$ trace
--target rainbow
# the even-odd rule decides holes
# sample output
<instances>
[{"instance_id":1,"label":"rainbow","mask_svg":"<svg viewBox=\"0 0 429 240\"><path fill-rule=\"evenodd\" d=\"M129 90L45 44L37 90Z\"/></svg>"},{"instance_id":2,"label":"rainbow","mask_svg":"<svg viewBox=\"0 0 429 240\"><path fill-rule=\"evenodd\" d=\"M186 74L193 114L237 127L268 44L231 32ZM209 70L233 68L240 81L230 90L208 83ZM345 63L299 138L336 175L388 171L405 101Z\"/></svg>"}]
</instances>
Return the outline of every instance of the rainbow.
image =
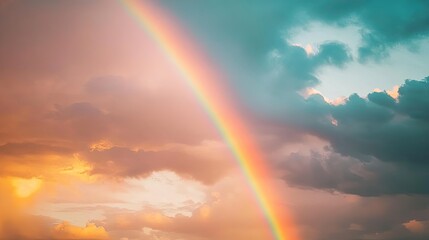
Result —
<instances>
[{"instance_id":1,"label":"rainbow","mask_svg":"<svg viewBox=\"0 0 429 240\"><path fill-rule=\"evenodd\" d=\"M203 55L197 43L191 39L189 34L176 22L179 22L164 10L154 4L155 1L121 0L121 2L130 13L152 37L158 44L165 54L178 69L209 116L230 148L233 155L242 170L244 175L248 182L257 202L269 225L274 240L296 240L297 238L290 220L285 214L277 214L283 210L275 209L276 191L270 184L264 183L262 179L269 179L270 171L256 145L252 140L250 132L246 129L245 122L241 120L234 108L226 87L221 80L226 78L221 76L209 59Z\"/></svg>"}]
</instances>

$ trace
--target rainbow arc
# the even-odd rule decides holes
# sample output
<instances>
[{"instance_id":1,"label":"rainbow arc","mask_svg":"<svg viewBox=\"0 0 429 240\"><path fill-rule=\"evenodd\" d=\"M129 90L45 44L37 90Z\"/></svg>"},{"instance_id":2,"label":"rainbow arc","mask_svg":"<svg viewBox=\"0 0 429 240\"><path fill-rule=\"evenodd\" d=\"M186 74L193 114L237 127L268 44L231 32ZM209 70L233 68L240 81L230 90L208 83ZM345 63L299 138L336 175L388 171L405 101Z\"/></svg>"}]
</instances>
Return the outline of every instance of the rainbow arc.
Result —
<instances>
[{"instance_id":1,"label":"rainbow arc","mask_svg":"<svg viewBox=\"0 0 429 240\"><path fill-rule=\"evenodd\" d=\"M227 94L228 90L225 79L220 72L210 60L204 56L203 51L178 22L173 16L152 1L122 0L122 4L140 24L143 28L158 44L165 54L177 68L216 127L228 145L234 157L241 169L269 226L274 240L297 240L291 220L282 210L276 208L276 189L264 180L270 178L271 172L264 160L263 155L247 129L246 124L232 107L234 102Z\"/></svg>"}]
</instances>

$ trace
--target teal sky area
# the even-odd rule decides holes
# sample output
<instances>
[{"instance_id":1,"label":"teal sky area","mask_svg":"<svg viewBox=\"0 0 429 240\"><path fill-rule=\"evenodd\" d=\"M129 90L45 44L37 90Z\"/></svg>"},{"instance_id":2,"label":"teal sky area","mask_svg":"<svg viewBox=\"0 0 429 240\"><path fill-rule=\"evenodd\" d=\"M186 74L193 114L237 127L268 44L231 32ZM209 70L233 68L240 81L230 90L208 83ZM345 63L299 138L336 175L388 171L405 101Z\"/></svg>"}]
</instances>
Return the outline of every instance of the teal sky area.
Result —
<instances>
[{"instance_id":1,"label":"teal sky area","mask_svg":"<svg viewBox=\"0 0 429 240\"><path fill-rule=\"evenodd\" d=\"M328 67L321 69L318 75L321 81L320 85L316 87L323 95L331 99L341 97L345 97L353 93L357 93L361 96L365 96L376 89L385 90L390 90L397 86L402 85L406 79L422 79L428 75L427 65L429 53L429 41L426 39L418 41L414 46L395 46L389 52L389 56L382 60L363 63L356 60L359 45L361 42L361 38L359 34L359 27L353 25L345 27L333 27L325 24L315 23L298 30L291 36L289 41L295 43L301 43L304 47L309 44L316 49L318 45L326 41L339 41L343 42L349 46L355 60L343 68L332 68Z\"/></svg>"}]
</instances>

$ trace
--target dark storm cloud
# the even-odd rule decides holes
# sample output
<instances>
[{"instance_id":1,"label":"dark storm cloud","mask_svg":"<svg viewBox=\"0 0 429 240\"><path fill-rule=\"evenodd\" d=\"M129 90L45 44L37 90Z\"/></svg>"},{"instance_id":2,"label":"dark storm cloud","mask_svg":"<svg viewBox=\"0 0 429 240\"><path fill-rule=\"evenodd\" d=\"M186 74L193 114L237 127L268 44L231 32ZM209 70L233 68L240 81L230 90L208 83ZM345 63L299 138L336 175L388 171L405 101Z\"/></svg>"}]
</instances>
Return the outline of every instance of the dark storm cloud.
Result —
<instances>
[{"instance_id":1,"label":"dark storm cloud","mask_svg":"<svg viewBox=\"0 0 429 240\"><path fill-rule=\"evenodd\" d=\"M187 24L193 26L210 38L222 39L241 49L241 53L256 59L266 54L271 49L281 45L281 35L285 34L288 38L291 29L297 26L301 27L312 21L318 21L339 26L356 25L361 28L361 44L358 49L359 60L364 62L370 59L379 60L389 55L389 50L393 47L401 45L411 49L418 47L418 41L429 35L429 17L427 13L429 9L429 2L424 0L409 1L405 0L390 1L386 0L362 0L350 1L346 0L288 1L272 1L268 2L256 1L207 1L202 2L189 0L178 3L171 1L164 1L164 4L174 8L183 18L188 20ZM194 7L192 12L188 11L190 3ZM246 11L242 10L246 2ZM203 11L208 8L211 11ZM214 47L217 43L211 43Z\"/></svg>"},{"instance_id":2,"label":"dark storm cloud","mask_svg":"<svg viewBox=\"0 0 429 240\"><path fill-rule=\"evenodd\" d=\"M295 101L298 107L286 109L284 121L310 134L315 135L329 142L332 148L328 153L314 153L310 156L292 154L282 163L287 172L286 177L287 183L316 188L337 190L342 192L368 196L388 194L429 194L429 188L425 179L429 178L429 154L427 150L429 143L429 122L427 117L429 90L429 77L420 81L408 80L399 88L399 95L397 101L384 92L374 92L363 98L355 94L351 95L343 105L331 105L315 95L304 101Z\"/></svg>"},{"instance_id":3,"label":"dark storm cloud","mask_svg":"<svg viewBox=\"0 0 429 240\"><path fill-rule=\"evenodd\" d=\"M283 91L300 90L304 88L314 86L319 83L319 79L316 76L316 71L320 68L327 65L341 67L343 66L352 59L348 49L344 44L337 42L328 42L320 45L319 51L315 54L306 52L302 47L286 44L276 52L273 53L274 68L278 71L276 78L280 80L274 83L277 91Z\"/></svg>"},{"instance_id":4,"label":"dark storm cloud","mask_svg":"<svg viewBox=\"0 0 429 240\"><path fill-rule=\"evenodd\" d=\"M352 59L348 48L347 50L347 46L341 43L337 42L328 42L320 45L318 51L317 55L315 56L315 60L318 64L323 65L333 65L338 67L342 67L348 62Z\"/></svg>"},{"instance_id":5,"label":"dark storm cloud","mask_svg":"<svg viewBox=\"0 0 429 240\"><path fill-rule=\"evenodd\" d=\"M391 96L385 92L373 92L367 95L368 99L368 100L380 106L386 107L387 108L391 108L395 107L396 103L395 99Z\"/></svg>"},{"instance_id":6,"label":"dark storm cloud","mask_svg":"<svg viewBox=\"0 0 429 240\"><path fill-rule=\"evenodd\" d=\"M427 122L429 121L429 76L422 81L407 80L405 85L402 86L399 90L399 103L397 107L399 112L409 115L413 118Z\"/></svg>"},{"instance_id":7,"label":"dark storm cloud","mask_svg":"<svg viewBox=\"0 0 429 240\"><path fill-rule=\"evenodd\" d=\"M311 19L320 20L332 24L344 25L351 24L356 24L362 27L361 33L362 43L359 49L359 57L361 61L365 61L369 59L374 59L379 60L388 55L389 49L400 44L407 47L415 47L418 41L429 35L429 17L427 14L429 7L429 2L424 0L409 1L405 0L390 1L386 0L359 0L355 1L339 0L322 0L308 2L297 1L296 4L299 4L303 12L307 12Z\"/></svg>"},{"instance_id":8,"label":"dark storm cloud","mask_svg":"<svg viewBox=\"0 0 429 240\"><path fill-rule=\"evenodd\" d=\"M370 94L366 100L356 95L351 95L345 104L333 107L332 115L337 122L337 126L326 136L331 142L335 150L341 153L357 157L365 156L373 156L383 161L399 163L402 165L408 165L429 166L429 153L425 150L429 144L429 126L427 117L429 90L429 77L421 81L407 81L399 89L398 103L393 104L387 95L379 94Z\"/></svg>"},{"instance_id":9,"label":"dark storm cloud","mask_svg":"<svg viewBox=\"0 0 429 240\"><path fill-rule=\"evenodd\" d=\"M388 54L389 48L399 45L408 46L428 36L429 32L429 17L427 13L429 9L429 2L424 0L412 1L401 0L403 1L371 1L367 6L357 13L360 21L366 29L362 33L363 44L359 50L361 60L365 60L371 58L379 59Z\"/></svg>"},{"instance_id":10,"label":"dark storm cloud","mask_svg":"<svg viewBox=\"0 0 429 240\"><path fill-rule=\"evenodd\" d=\"M399 165L390 163L382 162L376 159L364 161L355 158L344 156L334 152L325 152L321 153L313 152L310 156L296 153L288 156L280 165L285 171L285 179L290 185L298 187L324 189L329 191L333 190L349 194L354 194L362 196L371 196L401 194L425 194L429 193L429 188L426 183L426 180L429 176L427 167L421 168L417 168L403 167Z\"/></svg>"}]
</instances>

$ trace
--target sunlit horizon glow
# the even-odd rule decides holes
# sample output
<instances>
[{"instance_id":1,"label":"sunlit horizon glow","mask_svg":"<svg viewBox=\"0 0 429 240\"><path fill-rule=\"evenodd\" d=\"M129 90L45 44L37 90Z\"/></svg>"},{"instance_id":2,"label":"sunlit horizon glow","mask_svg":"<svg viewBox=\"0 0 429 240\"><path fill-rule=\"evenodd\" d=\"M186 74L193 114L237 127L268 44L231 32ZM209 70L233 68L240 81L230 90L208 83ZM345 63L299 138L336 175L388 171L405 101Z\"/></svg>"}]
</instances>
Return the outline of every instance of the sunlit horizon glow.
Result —
<instances>
[{"instance_id":1,"label":"sunlit horizon glow","mask_svg":"<svg viewBox=\"0 0 429 240\"><path fill-rule=\"evenodd\" d=\"M26 179L24 178L13 178L12 180L12 184L15 188L15 192L17 196L21 198L25 198L30 196L36 192L41 186L42 184L42 180L35 178Z\"/></svg>"},{"instance_id":2,"label":"sunlit horizon glow","mask_svg":"<svg viewBox=\"0 0 429 240\"><path fill-rule=\"evenodd\" d=\"M274 239L279 240L293 240L298 239L294 232L291 220L280 215L278 209L275 209L275 190L263 181L270 176L270 170L264 161L263 155L257 147L243 121L233 107L234 103L228 96L228 91L223 80L225 78L208 58L204 56L202 51L185 30L174 20L172 16L158 6L147 1L136 1L121 1L126 8L159 45L167 56L180 72L220 133L228 145L237 162L240 166L269 225Z\"/></svg>"}]
</instances>

